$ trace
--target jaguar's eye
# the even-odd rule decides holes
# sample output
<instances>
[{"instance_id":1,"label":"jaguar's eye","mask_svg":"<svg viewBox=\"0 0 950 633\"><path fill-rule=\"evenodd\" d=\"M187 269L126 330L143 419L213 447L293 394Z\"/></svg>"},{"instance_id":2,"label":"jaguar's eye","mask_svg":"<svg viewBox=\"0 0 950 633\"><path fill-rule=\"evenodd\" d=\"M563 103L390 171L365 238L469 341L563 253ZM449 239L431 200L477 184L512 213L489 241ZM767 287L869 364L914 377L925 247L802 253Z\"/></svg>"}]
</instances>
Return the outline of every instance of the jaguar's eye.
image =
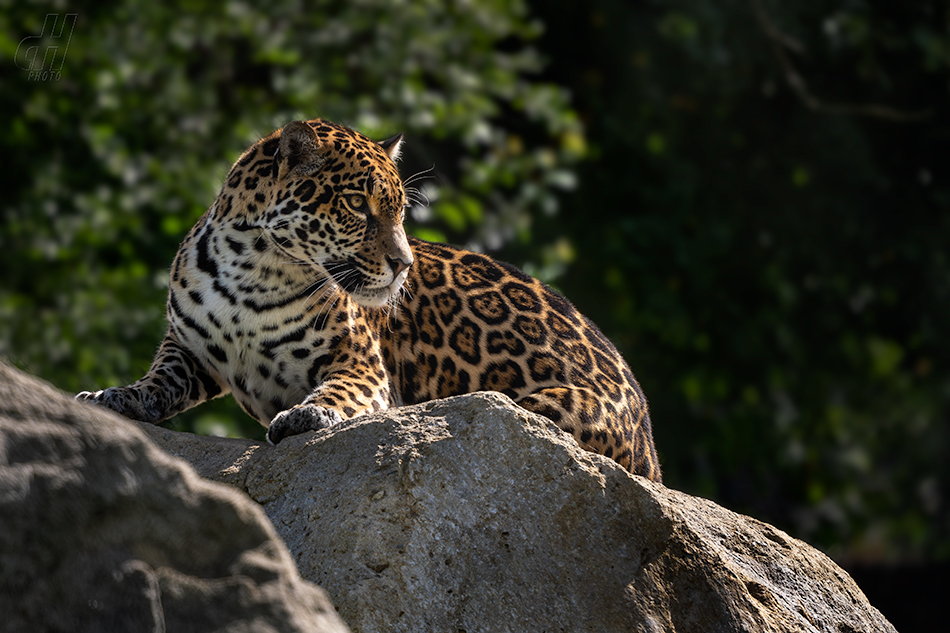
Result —
<instances>
[{"instance_id":1,"label":"jaguar's eye","mask_svg":"<svg viewBox=\"0 0 950 633\"><path fill-rule=\"evenodd\" d=\"M364 208L366 204L366 199L364 195L358 194L352 194L347 196L346 200L348 205L351 209L356 210L360 210Z\"/></svg>"}]
</instances>

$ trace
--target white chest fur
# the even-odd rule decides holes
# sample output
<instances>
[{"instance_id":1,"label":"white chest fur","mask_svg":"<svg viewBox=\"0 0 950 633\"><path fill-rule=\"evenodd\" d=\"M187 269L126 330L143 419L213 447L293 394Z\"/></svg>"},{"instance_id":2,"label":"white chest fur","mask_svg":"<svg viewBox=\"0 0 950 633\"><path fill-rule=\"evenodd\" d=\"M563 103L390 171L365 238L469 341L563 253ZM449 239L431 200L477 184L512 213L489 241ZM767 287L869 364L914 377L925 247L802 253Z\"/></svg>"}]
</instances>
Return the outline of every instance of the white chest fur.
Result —
<instances>
[{"instance_id":1,"label":"white chest fur","mask_svg":"<svg viewBox=\"0 0 950 633\"><path fill-rule=\"evenodd\" d=\"M314 268L289 259L258 230L206 225L198 227L183 244L173 268L168 310L170 325L180 341L219 383L226 384L247 412L264 423L286 408L302 401L313 388L321 362L348 333L352 321L349 299L332 280L318 274Z\"/></svg>"}]
</instances>

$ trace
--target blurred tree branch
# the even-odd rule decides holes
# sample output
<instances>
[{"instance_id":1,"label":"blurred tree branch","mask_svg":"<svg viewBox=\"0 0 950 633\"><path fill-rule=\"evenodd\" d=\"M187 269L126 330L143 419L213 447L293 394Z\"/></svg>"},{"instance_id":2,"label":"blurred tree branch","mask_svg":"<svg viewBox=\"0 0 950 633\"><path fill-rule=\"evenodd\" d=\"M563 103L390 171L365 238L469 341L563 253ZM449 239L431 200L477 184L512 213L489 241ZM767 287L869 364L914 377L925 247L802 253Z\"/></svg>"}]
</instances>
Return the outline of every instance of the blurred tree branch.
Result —
<instances>
[{"instance_id":1,"label":"blurred tree branch","mask_svg":"<svg viewBox=\"0 0 950 633\"><path fill-rule=\"evenodd\" d=\"M770 42L773 53L783 69L787 83L808 109L817 112L837 115L870 117L900 123L909 123L921 121L929 118L934 114L932 109L905 111L879 104L869 103L829 103L814 95L804 77L797 69L790 59L787 50L804 56L806 48L800 41L784 33L776 27L764 6L762 0L749 0L762 28Z\"/></svg>"}]
</instances>

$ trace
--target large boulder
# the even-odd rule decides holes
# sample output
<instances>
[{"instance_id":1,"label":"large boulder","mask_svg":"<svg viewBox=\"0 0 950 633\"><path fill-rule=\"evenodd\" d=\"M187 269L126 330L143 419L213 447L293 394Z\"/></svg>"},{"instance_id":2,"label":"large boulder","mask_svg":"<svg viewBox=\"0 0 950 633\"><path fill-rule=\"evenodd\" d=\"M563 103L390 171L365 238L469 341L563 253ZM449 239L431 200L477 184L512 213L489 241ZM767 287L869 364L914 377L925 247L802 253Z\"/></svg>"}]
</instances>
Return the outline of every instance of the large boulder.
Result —
<instances>
[{"instance_id":1,"label":"large boulder","mask_svg":"<svg viewBox=\"0 0 950 633\"><path fill-rule=\"evenodd\" d=\"M158 450L136 425L108 411L81 404L0 362L0 620L4 632L228 632L342 632L347 630L321 589L301 579L291 558L259 506L233 488L200 479L189 465Z\"/></svg>"},{"instance_id":2,"label":"large boulder","mask_svg":"<svg viewBox=\"0 0 950 633\"><path fill-rule=\"evenodd\" d=\"M201 475L239 487L262 505L291 551L303 576L324 587L346 621L357 631L573 631L611 632L708 631L894 631L847 574L821 552L771 526L627 473L611 460L584 451L550 422L516 407L504 395L483 392L355 419L333 428L286 439L276 448L249 441L197 437L153 427L145 429L158 445L192 463Z\"/></svg>"}]
</instances>

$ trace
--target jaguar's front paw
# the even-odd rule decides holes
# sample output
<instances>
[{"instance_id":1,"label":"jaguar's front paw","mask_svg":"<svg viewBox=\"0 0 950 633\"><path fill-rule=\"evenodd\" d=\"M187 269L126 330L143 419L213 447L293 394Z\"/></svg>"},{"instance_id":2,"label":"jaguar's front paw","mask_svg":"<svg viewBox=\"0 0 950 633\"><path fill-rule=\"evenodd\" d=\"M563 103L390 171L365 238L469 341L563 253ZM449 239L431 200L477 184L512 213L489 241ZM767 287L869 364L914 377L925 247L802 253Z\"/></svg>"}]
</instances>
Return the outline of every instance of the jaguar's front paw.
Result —
<instances>
[{"instance_id":1,"label":"jaguar's front paw","mask_svg":"<svg viewBox=\"0 0 950 633\"><path fill-rule=\"evenodd\" d=\"M75 396L76 400L103 406L131 419L152 423L158 423L163 419L162 412L153 398L151 402L143 402L142 394L128 387L112 387L94 392L83 391Z\"/></svg>"},{"instance_id":2,"label":"jaguar's front paw","mask_svg":"<svg viewBox=\"0 0 950 633\"><path fill-rule=\"evenodd\" d=\"M284 438L313 430L319 430L343 422L342 418L337 411L314 405L297 405L276 415L270 424L266 435L268 443L276 445Z\"/></svg>"}]
</instances>

